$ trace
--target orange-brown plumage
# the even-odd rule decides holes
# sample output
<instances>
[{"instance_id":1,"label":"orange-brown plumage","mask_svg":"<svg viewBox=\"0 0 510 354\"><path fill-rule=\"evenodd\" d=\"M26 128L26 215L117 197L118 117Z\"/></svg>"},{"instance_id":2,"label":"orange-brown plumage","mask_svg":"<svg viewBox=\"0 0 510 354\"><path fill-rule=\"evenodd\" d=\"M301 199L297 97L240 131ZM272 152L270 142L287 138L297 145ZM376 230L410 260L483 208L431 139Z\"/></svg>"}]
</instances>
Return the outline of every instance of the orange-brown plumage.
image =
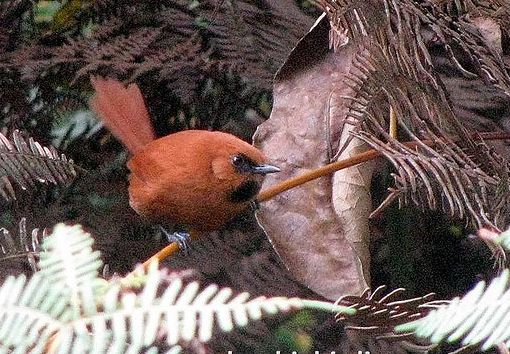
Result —
<instances>
[{"instance_id":1,"label":"orange-brown plumage","mask_svg":"<svg viewBox=\"0 0 510 354\"><path fill-rule=\"evenodd\" d=\"M230 134L200 130L188 130L155 139L148 113L137 85L131 85L127 88L118 82L110 79L92 78L92 84L97 92L91 101L91 106L115 135L124 143L134 155L128 162L130 206L138 213L159 224L175 224L181 227L203 230L214 230L219 228L247 207L260 188L265 173L276 172L276 168L265 164L266 158L258 149Z\"/></svg>"},{"instance_id":2,"label":"orange-brown plumage","mask_svg":"<svg viewBox=\"0 0 510 354\"><path fill-rule=\"evenodd\" d=\"M126 87L116 80L96 77L91 77L91 81L96 93L90 103L91 107L102 120L107 127L129 150L131 153L136 154L137 150L154 140L155 136L146 106L145 105L141 92L136 84L132 84Z\"/></svg>"}]
</instances>

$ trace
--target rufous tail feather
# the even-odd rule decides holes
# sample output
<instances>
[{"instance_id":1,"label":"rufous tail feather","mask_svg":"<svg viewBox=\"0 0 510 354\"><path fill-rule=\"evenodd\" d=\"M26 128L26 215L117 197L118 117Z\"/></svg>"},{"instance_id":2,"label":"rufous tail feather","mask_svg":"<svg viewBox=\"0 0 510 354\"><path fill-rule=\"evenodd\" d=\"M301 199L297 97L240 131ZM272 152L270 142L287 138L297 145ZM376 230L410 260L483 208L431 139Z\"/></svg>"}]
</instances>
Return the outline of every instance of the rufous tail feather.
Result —
<instances>
[{"instance_id":1,"label":"rufous tail feather","mask_svg":"<svg viewBox=\"0 0 510 354\"><path fill-rule=\"evenodd\" d=\"M91 82L94 89L95 93L90 102L90 106L101 119L105 125L128 149L133 154L138 150L155 139L155 135L143 97L139 88L136 84L131 84L126 87L120 82L113 79L97 77L91 77Z\"/></svg>"}]
</instances>

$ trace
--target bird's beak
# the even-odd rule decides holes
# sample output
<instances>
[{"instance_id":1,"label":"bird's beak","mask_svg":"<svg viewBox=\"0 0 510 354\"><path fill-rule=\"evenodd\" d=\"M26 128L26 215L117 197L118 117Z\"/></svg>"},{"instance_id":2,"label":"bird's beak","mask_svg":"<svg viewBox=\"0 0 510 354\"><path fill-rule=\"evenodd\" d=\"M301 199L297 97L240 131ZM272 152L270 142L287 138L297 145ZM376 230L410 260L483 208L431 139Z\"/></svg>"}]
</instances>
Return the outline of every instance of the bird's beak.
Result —
<instances>
[{"instance_id":1,"label":"bird's beak","mask_svg":"<svg viewBox=\"0 0 510 354\"><path fill-rule=\"evenodd\" d=\"M250 168L250 172L254 174L264 174L280 172L281 171L280 168L277 167L272 165L267 164L264 164L260 165L254 166Z\"/></svg>"}]
</instances>

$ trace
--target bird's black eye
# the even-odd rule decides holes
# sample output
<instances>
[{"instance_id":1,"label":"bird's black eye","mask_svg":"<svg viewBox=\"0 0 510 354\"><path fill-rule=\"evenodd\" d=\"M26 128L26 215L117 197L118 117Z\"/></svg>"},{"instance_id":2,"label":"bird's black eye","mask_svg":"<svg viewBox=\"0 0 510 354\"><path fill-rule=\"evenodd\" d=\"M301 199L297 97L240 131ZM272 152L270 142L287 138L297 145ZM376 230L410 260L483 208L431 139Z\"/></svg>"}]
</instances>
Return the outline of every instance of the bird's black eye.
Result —
<instances>
[{"instance_id":1,"label":"bird's black eye","mask_svg":"<svg viewBox=\"0 0 510 354\"><path fill-rule=\"evenodd\" d=\"M240 173L253 173L254 168L256 168L257 164L252 160L250 158L243 154L239 154L232 157L231 162L235 169Z\"/></svg>"},{"instance_id":2,"label":"bird's black eye","mask_svg":"<svg viewBox=\"0 0 510 354\"><path fill-rule=\"evenodd\" d=\"M237 155L233 157L232 161L233 165L237 167L241 167L245 165L246 164L246 160L245 160L244 156L240 155Z\"/></svg>"}]
</instances>

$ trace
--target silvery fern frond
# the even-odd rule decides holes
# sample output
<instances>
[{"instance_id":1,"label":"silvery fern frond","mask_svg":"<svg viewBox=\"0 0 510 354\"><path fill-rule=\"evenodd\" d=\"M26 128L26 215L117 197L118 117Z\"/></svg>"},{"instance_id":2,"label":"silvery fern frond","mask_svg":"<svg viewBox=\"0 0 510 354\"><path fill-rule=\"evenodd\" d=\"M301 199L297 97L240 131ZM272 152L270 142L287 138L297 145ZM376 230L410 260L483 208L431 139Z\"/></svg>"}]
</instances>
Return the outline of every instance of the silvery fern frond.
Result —
<instances>
[{"instance_id":1,"label":"silvery fern frond","mask_svg":"<svg viewBox=\"0 0 510 354\"><path fill-rule=\"evenodd\" d=\"M91 315L96 313L95 298L95 287L102 282L98 275L103 264L100 258L100 252L92 250L93 238L78 225L70 226L59 224L55 226L51 237L46 238L43 243L43 250L40 254L39 266L41 275L51 284L52 292L59 296L68 300L67 308L73 311L73 318L78 318L80 314Z\"/></svg>"},{"instance_id":2,"label":"silvery fern frond","mask_svg":"<svg viewBox=\"0 0 510 354\"><path fill-rule=\"evenodd\" d=\"M123 279L104 280L98 277L102 265L98 253L92 250L92 237L78 226L59 224L54 227L53 233L44 239L39 266L40 270L29 280L24 276L9 277L0 288L0 352L33 353L53 352L66 353L78 351L85 353L123 353L156 352L155 344L163 342L174 351L180 349L178 345L194 339L204 342L210 340L216 327L221 331L230 331L238 327L242 327L264 316L302 308L313 308L331 312L354 313L354 309L318 301L279 297L260 297L253 299L246 293L234 295L231 289L210 285L202 289L196 281L185 285L179 277L168 282L166 274L153 263L147 272L142 271Z\"/></svg>"},{"instance_id":3,"label":"silvery fern frond","mask_svg":"<svg viewBox=\"0 0 510 354\"><path fill-rule=\"evenodd\" d=\"M0 228L0 263L15 259L23 260L27 261L30 267L34 272L38 270L36 259L37 261L41 246L41 239L46 235L47 229L41 230L37 228L29 230L27 231L26 218L22 218L18 224L18 234L14 235L5 228Z\"/></svg>"},{"instance_id":4,"label":"silvery fern frond","mask_svg":"<svg viewBox=\"0 0 510 354\"><path fill-rule=\"evenodd\" d=\"M0 195L8 201L16 199L16 193L12 183L19 185L24 190L31 189L36 187L36 182L43 183L51 183L55 185L65 185L71 182L77 175L78 167L74 164L73 160L67 158L64 154L59 154L54 147L44 147L32 138L25 139L19 131L15 130L10 141L4 134L0 134Z\"/></svg>"},{"instance_id":5,"label":"silvery fern frond","mask_svg":"<svg viewBox=\"0 0 510 354\"><path fill-rule=\"evenodd\" d=\"M432 311L425 317L416 321L397 326L395 331L402 332L414 331L415 336L427 339L434 343L448 342L455 343L461 342L462 345L479 346L484 351L503 343L506 347L510 347L510 332L507 327L510 322L510 293L509 284L510 272L507 268L501 275L491 281L487 288L484 281L480 282L462 298L455 298L449 304Z\"/></svg>"}]
</instances>

